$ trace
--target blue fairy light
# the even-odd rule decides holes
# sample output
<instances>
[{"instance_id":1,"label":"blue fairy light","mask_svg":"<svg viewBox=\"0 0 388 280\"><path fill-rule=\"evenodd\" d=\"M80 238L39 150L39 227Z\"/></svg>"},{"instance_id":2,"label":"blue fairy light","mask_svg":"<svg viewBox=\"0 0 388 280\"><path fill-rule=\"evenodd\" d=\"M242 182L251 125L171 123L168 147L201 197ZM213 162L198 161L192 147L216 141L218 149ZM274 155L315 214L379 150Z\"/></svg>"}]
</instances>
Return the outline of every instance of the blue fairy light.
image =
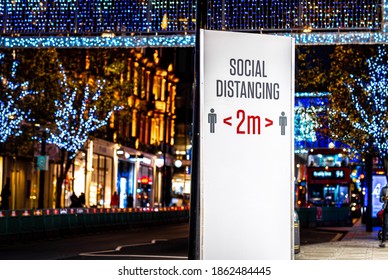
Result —
<instances>
[{"instance_id":1,"label":"blue fairy light","mask_svg":"<svg viewBox=\"0 0 388 280\"><path fill-rule=\"evenodd\" d=\"M22 133L21 126L24 121L28 119L30 112L29 110L25 111L17 106L17 103L27 96L27 95L36 94L36 92L28 90L29 83L27 82L20 83L15 81L16 79L16 72L18 65L18 61L14 60L12 65L12 69L11 76L8 78L0 74L0 82L4 85L2 94L5 98L0 100L0 143L6 142L9 136L18 136ZM0 63L3 63L4 54L0 54Z\"/></svg>"},{"instance_id":2,"label":"blue fairy light","mask_svg":"<svg viewBox=\"0 0 388 280\"><path fill-rule=\"evenodd\" d=\"M56 129L49 131L48 143L55 144L59 148L67 151L74 156L84 145L84 144L88 139L90 133L106 125L112 114L115 111L121 110L121 107L115 107L106 113L105 117L100 118L100 112L96 103L100 97L105 83L104 81L96 80L96 89L92 90L88 84L81 88L72 87L68 81L62 65L60 65L62 79L59 81L61 88L63 91L62 98L55 101L56 112L54 113ZM77 100L80 96L82 99L80 107Z\"/></svg>"},{"instance_id":3,"label":"blue fairy light","mask_svg":"<svg viewBox=\"0 0 388 280\"><path fill-rule=\"evenodd\" d=\"M102 0L63 0L54 2L37 0L13 0L0 2L0 14L3 20L2 34L9 35L1 38L0 46L5 47L143 47L191 47L195 46L196 0L152 0L146 1L120 0L116 1ZM279 31L279 35L295 37L296 44L335 44L358 43L383 43L387 42L388 3L376 0L356 1L293 1L289 0L259 1L212 0L207 2L207 25L209 29L222 30L254 31L258 32L265 31L274 34ZM99 35L108 32L118 37L103 38ZM307 33L298 33L306 28L315 32ZM167 27L161 23L167 17ZM187 37L186 33L193 35Z\"/></svg>"},{"instance_id":4,"label":"blue fairy light","mask_svg":"<svg viewBox=\"0 0 388 280\"><path fill-rule=\"evenodd\" d=\"M361 131L365 134L371 136L373 146L379 153L382 157L388 155L388 117L387 113L388 107L388 65L386 61L387 54L385 49L383 46L379 46L378 51L378 55L367 60L369 78L366 80L352 76L354 75L349 76L355 81L357 88L352 85L346 85L350 92L352 101L360 121L356 121L347 114L343 112L341 113L341 117L348 122L357 130Z\"/></svg>"}]
</instances>

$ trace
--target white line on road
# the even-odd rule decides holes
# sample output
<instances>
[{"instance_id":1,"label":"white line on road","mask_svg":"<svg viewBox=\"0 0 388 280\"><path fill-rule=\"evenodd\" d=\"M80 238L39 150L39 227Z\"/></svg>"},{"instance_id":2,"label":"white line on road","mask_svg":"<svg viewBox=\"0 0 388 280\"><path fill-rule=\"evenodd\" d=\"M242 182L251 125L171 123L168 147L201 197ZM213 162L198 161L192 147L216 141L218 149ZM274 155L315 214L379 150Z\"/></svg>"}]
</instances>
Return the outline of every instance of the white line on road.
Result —
<instances>
[{"instance_id":1,"label":"white line on road","mask_svg":"<svg viewBox=\"0 0 388 280\"><path fill-rule=\"evenodd\" d=\"M126 254L108 254L111 253L116 253L127 247L134 247L151 245L161 241L164 242L168 241L168 239L154 239L147 243L142 243L125 245L117 246L115 249L109 250L96 251L92 252L79 253L79 256L100 257L126 257L147 258L151 258L170 259L187 259L187 257L177 256L154 255L148 255Z\"/></svg>"}]
</instances>

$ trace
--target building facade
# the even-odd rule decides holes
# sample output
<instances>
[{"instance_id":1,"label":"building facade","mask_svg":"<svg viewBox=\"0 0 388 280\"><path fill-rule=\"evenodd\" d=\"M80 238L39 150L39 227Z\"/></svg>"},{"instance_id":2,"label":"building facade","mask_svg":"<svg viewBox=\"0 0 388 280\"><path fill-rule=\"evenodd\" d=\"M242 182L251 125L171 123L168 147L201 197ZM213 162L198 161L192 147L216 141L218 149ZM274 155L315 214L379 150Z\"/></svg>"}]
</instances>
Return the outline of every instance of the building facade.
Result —
<instances>
[{"instance_id":1,"label":"building facade","mask_svg":"<svg viewBox=\"0 0 388 280\"><path fill-rule=\"evenodd\" d=\"M12 153L3 145L0 157L0 186L4 185L7 177L11 179L10 209L39 208L39 199L43 200L43 208L50 208L70 207L70 197L73 192L78 196L84 193L86 198L86 205L90 207L111 207L111 197L115 191L119 196L119 207L146 207L169 206L171 198L171 181L174 161L175 107L175 102L178 79L175 74L172 63L166 63L162 64L158 49L153 49L153 55L147 54L145 49L126 49L125 53L126 67L120 78L121 83L132 83L131 92L126 101L129 109L125 112L116 112L111 116L109 124L92 135L82 149L77 155L61 187L61 204L56 206L57 179L60 171L59 164L59 149L54 145L46 145L46 161L42 166L38 163L41 156L41 145L34 143L33 154ZM87 61L85 67L91 67Z\"/></svg>"}]
</instances>

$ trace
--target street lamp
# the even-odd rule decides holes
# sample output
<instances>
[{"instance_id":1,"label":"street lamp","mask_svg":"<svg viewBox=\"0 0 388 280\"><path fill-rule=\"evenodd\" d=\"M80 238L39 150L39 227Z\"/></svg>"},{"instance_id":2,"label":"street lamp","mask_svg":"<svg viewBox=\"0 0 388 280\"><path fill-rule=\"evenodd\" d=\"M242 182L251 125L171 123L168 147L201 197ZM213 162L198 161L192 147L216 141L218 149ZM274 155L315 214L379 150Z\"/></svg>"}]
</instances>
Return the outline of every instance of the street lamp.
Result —
<instances>
[{"instance_id":1,"label":"street lamp","mask_svg":"<svg viewBox=\"0 0 388 280\"><path fill-rule=\"evenodd\" d=\"M121 148L119 148L119 150L118 148L116 152L117 156L121 156L124 155L124 150Z\"/></svg>"},{"instance_id":2,"label":"street lamp","mask_svg":"<svg viewBox=\"0 0 388 280\"><path fill-rule=\"evenodd\" d=\"M176 168L180 168L183 164L181 160L177 159L179 160L176 160L174 164Z\"/></svg>"},{"instance_id":3,"label":"street lamp","mask_svg":"<svg viewBox=\"0 0 388 280\"><path fill-rule=\"evenodd\" d=\"M159 157L155 159L155 163L156 167L161 168L165 165L164 160L164 158L163 157Z\"/></svg>"}]
</instances>

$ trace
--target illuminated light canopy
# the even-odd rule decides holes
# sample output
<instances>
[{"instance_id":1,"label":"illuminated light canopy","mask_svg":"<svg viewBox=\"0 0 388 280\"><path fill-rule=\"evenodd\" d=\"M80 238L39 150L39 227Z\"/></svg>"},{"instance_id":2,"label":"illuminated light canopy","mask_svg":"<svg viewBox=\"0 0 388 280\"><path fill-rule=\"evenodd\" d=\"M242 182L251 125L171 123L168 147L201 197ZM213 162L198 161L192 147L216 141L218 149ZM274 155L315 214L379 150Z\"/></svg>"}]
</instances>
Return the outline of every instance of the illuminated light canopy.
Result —
<instances>
[{"instance_id":1,"label":"illuminated light canopy","mask_svg":"<svg viewBox=\"0 0 388 280\"><path fill-rule=\"evenodd\" d=\"M0 143L5 142L9 136L18 136L22 133L21 126L22 122L28 119L30 111L25 111L18 107L17 102L21 101L25 97L30 94L34 94L37 92L29 91L27 90L28 86L28 82L24 82L22 83L16 82L16 71L18 64L17 60L13 60L11 76L8 78L0 74L0 82L3 84L1 94L4 98L0 98ZM4 54L0 54L0 64L3 64Z\"/></svg>"},{"instance_id":2,"label":"illuminated light canopy","mask_svg":"<svg viewBox=\"0 0 388 280\"><path fill-rule=\"evenodd\" d=\"M188 0L171 1L167 0L153 0L145 1L123 0L112 1L104 0L63 0L54 2L37 0L12 0L0 5L3 23L1 27L2 37L0 41L0 47L172 47L195 47L195 36L186 34L195 34L197 9L196 1ZM220 30L231 30L253 32L262 32L294 37L297 44L341 44L364 43L387 43L388 1L373 0L359 1L338 1L332 0L318 1L274 0L276 1L211 0L207 2L207 29ZM102 38L101 34L116 35L112 38ZM153 36L158 33L168 36ZM302 32L309 29L309 33Z\"/></svg>"},{"instance_id":3,"label":"illuminated light canopy","mask_svg":"<svg viewBox=\"0 0 388 280\"><path fill-rule=\"evenodd\" d=\"M161 47L195 47L195 35L183 35L159 36L116 36L111 38L94 36L90 37L0 37L0 47L9 48L41 48L43 47L48 48L52 47L61 48L119 48L117 47L126 48L130 48Z\"/></svg>"},{"instance_id":4,"label":"illuminated light canopy","mask_svg":"<svg viewBox=\"0 0 388 280\"><path fill-rule=\"evenodd\" d=\"M163 26L164 30L177 31L195 31L196 0L149 0L145 1L123 0L112 1L106 0L64 0L58 1L54 4L39 0L12 0L0 5L0 10L4 16L3 34L13 34L17 33L38 34L46 33L69 34L75 33L88 35L99 32L113 31L118 32L138 32L161 31ZM297 28L303 29L364 28L370 29L379 27L379 21L381 1L377 0L351 1L337 1L333 0L317 1L276 0L270 1L260 0L256 1L230 0L208 0L207 5L207 24L209 29L228 30L257 30L278 29L291 30ZM386 10L386 5L383 1L383 10ZM165 19L166 14L168 18L168 23Z\"/></svg>"},{"instance_id":5,"label":"illuminated light canopy","mask_svg":"<svg viewBox=\"0 0 388 280\"><path fill-rule=\"evenodd\" d=\"M118 36L110 38L102 37L36 37L0 37L0 47L5 48L40 48L44 47L48 48L52 47L59 48L134 48L161 47L195 47L195 35L191 34L183 34L181 35L169 35L159 36L155 35L133 36ZM289 36L294 37L296 45L307 45L360 44L383 44L388 42L388 33L380 32L330 32L326 33L314 33L304 34L298 33L273 33L274 35L283 36Z\"/></svg>"}]
</instances>

